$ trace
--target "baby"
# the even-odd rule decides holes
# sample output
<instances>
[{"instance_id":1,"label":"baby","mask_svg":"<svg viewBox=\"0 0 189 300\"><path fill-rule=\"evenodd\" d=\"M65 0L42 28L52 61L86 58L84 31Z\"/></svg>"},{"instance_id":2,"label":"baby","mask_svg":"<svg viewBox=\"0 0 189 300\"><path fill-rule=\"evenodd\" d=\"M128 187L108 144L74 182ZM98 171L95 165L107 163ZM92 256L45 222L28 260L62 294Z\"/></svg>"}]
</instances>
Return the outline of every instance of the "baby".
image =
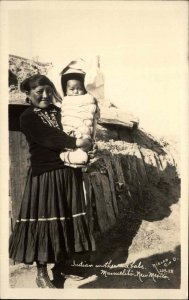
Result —
<instances>
[{"instance_id":1,"label":"baby","mask_svg":"<svg viewBox=\"0 0 189 300\"><path fill-rule=\"evenodd\" d=\"M63 90L65 96L61 107L62 111L62 120L63 130L68 134L73 136L77 138L86 138L94 140L95 138L97 120L98 120L100 114L97 102L92 96L87 93L84 86L84 74L72 73L67 76L63 76L62 80L62 84ZM86 149L79 148L74 150L69 150L60 154L61 159L63 160L65 164L74 167L81 167L89 162L89 158Z\"/></svg>"}]
</instances>

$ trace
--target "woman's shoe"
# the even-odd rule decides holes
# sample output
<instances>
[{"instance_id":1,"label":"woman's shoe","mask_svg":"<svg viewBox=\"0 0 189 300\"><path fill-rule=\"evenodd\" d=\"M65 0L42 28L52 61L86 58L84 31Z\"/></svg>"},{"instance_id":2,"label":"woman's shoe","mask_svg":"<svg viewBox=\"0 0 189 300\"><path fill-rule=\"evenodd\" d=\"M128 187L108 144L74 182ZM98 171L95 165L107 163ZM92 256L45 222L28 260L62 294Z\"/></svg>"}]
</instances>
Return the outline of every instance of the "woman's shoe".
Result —
<instances>
[{"instance_id":1,"label":"woman's shoe","mask_svg":"<svg viewBox=\"0 0 189 300\"><path fill-rule=\"evenodd\" d=\"M47 266L45 265L38 265L37 268L37 272L36 283L39 288L55 288L55 287L52 283L49 277L47 270Z\"/></svg>"},{"instance_id":2,"label":"woman's shoe","mask_svg":"<svg viewBox=\"0 0 189 300\"><path fill-rule=\"evenodd\" d=\"M54 267L50 270L52 270L53 278L53 282L56 288L64 288L65 276L64 272L63 274L64 263L60 263L62 262L59 263L55 263Z\"/></svg>"}]
</instances>

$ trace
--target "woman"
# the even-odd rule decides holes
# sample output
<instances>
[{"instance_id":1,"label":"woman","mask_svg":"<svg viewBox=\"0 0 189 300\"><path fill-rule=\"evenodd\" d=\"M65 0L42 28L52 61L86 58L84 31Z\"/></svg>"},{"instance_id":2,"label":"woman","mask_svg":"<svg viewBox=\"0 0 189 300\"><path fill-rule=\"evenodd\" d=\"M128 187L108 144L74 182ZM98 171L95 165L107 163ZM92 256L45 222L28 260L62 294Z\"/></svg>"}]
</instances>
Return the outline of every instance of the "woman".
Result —
<instances>
[{"instance_id":1,"label":"woman","mask_svg":"<svg viewBox=\"0 0 189 300\"><path fill-rule=\"evenodd\" d=\"M10 238L10 256L13 260L27 264L37 263L37 273L36 282L39 288L56 288L51 282L47 272L47 263L55 263L53 271L55 276L56 275L67 256L74 252L80 252L94 250L94 241L89 231L86 218L84 195L83 191L81 170L66 167L60 157L60 152L79 147L90 148L92 142L87 139L77 139L66 134L62 131L60 109L53 105L56 101L61 101L53 83L45 75L33 75L21 83L21 91L26 93L28 102L31 106L23 112L20 118L20 122L21 130L25 135L29 145L29 149L31 156L31 166L28 172L27 180L19 215L13 232Z\"/></svg>"}]
</instances>

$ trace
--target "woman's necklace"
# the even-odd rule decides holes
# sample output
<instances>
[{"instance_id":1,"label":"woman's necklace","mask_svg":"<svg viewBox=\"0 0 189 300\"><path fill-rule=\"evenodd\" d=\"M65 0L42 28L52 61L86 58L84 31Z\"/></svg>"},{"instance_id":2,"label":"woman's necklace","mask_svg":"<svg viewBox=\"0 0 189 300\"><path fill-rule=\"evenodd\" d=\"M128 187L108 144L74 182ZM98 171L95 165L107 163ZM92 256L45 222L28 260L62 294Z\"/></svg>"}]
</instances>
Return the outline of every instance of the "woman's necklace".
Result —
<instances>
[{"instance_id":1,"label":"woman's necklace","mask_svg":"<svg viewBox=\"0 0 189 300\"><path fill-rule=\"evenodd\" d=\"M61 129L57 121L56 117L57 113L56 109L52 108L54 109L49 109L48 111L43 109L35 108L34 107L34 112L39 116L44 123L52 127L59 129Z\"/></svg>"}]
</instances>

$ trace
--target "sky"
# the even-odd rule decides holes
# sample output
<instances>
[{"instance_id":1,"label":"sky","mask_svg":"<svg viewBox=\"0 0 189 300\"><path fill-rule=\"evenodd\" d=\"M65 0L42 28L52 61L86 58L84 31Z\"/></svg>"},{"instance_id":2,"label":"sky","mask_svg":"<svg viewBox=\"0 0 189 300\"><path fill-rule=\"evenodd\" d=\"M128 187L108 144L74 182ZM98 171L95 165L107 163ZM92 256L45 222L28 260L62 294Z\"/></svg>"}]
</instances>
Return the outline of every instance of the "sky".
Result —
<instances>
[{"instance_id":1,"label":"sky","mask_svg":"<svg viewBox=\"0 0 189 300\"><path fill-rule=\"evenodd\" d=\"M105 77L105 96L121 108L139 117L141 127L155 134L172 136L180 134L183 108L186 104L187 90L187 34L187 17L187 2L183 1L131 1L69 1L52 1L31 3L27 1L21 5L16 5L14 9L9 9L8 16L8 53L28 58L38 57L40 62L52 62L54 66L49 75L60 92L60 72L67 62L78 57L89 57L100 56L101 69Z\"/></svg>"}]
</instances>

